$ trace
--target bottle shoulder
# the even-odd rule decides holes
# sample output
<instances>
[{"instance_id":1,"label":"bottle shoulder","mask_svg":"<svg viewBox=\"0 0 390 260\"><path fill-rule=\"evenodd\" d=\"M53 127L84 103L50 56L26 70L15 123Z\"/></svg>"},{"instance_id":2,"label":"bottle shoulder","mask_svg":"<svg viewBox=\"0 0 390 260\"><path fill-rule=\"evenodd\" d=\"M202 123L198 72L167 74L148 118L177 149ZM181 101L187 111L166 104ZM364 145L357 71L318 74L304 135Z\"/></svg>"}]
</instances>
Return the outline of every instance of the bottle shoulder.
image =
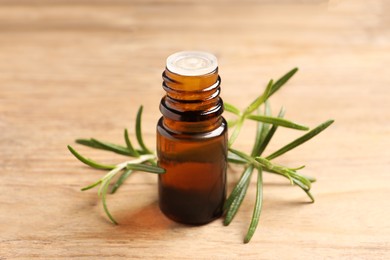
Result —
<instances>
[{"instance_id":1,"label":"bottle shoulder","mask_svg":"<svg viewBox=\"0 0 390 260\"><path fill-rule=\"evenodd\" d=\"M201 131L178 131L168 127L164 123L164 117L161 117L158 122L157 127L157 133L165 137L172 139L189 139L187 140L194 139L192 140L207 139L216 138L225 135L227 135L227 123L225 119L221 116L220 125L217 127L211 130Z\"/></svg>"}]
</instances>

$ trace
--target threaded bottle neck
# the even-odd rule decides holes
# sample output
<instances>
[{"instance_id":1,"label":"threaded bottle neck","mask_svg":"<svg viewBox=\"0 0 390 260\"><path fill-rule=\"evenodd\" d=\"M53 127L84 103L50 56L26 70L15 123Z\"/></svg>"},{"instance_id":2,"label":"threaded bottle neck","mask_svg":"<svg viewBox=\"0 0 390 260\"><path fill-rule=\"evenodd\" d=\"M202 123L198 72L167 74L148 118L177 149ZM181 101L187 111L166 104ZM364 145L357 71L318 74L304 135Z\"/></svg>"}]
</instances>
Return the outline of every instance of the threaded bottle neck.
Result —
<instances>
[{"instance_id":1,"label":"threaded bottle neck","mask_svg":"<svg viewBox=\"0 0 390 260\"><path fill-rule=\"evenodd\" d=\"M163 74L163 87L167 94L161 101L160 110L164 116L173 120L191 122L204 121L222 114L223 110L223 104L221 98L219 97L220 91L220 85L221 81L217 69L211 73L199 76L184 76L173 73L166 69Z\"/></svg>"}]
</instances>

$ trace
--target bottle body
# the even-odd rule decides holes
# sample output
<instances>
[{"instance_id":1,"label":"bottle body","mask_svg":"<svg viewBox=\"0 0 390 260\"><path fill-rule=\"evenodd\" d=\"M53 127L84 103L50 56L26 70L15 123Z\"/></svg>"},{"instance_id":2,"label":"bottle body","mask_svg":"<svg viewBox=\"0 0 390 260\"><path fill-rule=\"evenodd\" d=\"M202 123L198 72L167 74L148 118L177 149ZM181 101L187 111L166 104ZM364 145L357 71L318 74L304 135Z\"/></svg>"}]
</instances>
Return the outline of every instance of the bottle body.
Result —
<instances>
[{"instance_id":1,"label":"bottle body","mask_svg":"<svg viewBox=\"0 0 390 260\"><path fill-rule=\"evenodd\" d=\"M221 216L226 195L227 140L227 123L221 115L223 110L222 100L219 96L220 90L220 80L217 69L205 74L197 75L180 75L169 70L168 65L163 75L163 87L168 94L161 100L160 109L163 115L157 124L157 153L160 167L164 168L166 173L158 176L159 200L159 205L162 212L167 216L175 221L187 224L198 225L207 223Z\"/></svg>"},{"instance_id":2,"label":"bottle body","mask_svg":"<svg viewBox=\"0 0 390 260\"><path fill-rule=\"evenodd\" d=\"M178 222L197 225L207 223L221 216L223 205L226 195L226 166L227 155L226 150L227 142L226 123L223 119L222 125L210 132L194 135L195 134L187 135L180 133L173 133L164 127L163 118L161 118L157 128L157 146L159 161L159 166L165 168L167 173L159 176L159 203L161 211L170 218Z\"/></svg>"}]
</instances>

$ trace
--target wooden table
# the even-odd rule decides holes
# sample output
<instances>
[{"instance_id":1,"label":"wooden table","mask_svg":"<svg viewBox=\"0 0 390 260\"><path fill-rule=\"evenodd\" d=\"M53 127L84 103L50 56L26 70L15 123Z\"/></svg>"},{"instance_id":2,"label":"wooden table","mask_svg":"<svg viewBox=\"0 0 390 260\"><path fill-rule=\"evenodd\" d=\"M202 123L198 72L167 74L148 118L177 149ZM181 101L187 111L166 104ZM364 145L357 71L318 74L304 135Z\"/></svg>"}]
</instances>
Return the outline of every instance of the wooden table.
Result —
<instances>
[{"instance_id":1,"label":"wooden table","mask_svg":"<svg viewBox=\"0 0 390 260\"><path fill-rule=\"evenodd\" d=\"M0 259L121 258L171 259L176 258L229 259L328 259L390 259L390 205L389 201L390 165L390 34L390 1L352 1L348 0L314 1L231 1L166 1L84 0L76 1L54 0L0 0ZM257 95L261 93L270 78L276 78L297 65L301 70L284 89L271 98L274 115L282 104L287 110L287 118L313 127L329 118L337 120L334 125L307 144L278 158L276 162L292 166L308 165L302 173L318 177L312 190L317 202L310 205L305 194L278 176L264 175L264 203L259 227L250 244L241 244L252 214L255 191L254 182L238 215L230 226L224 227L221 220L199 227L188 227L170 221L159 211L157 203L156 175L137 173L113 196L108 196L108 206L121 225L112 225L105 216L96 190L81 193L80 188L97 180L104 172L90 169L74 159L65 146L80 137L94 137L123 144L122 129L128 127L133 135L135 114L139 105L144 104L144 130L146 143L153 148L155 141L155 125L159 117L158 104L164 93L161 87L161 76L167 55L177 51L191 49L208 50L218 56L223 85L223 99L243 108ZM74 145L83 154L102 162L117 163L126 159L122 156ZM268 153L303 133L297 131L280 129L269 148ZM241 149L250 150L255 125L248 123L236 146ZM229 191L238 178L239 170L229 171Z\"/></svg>"}]
</instances>

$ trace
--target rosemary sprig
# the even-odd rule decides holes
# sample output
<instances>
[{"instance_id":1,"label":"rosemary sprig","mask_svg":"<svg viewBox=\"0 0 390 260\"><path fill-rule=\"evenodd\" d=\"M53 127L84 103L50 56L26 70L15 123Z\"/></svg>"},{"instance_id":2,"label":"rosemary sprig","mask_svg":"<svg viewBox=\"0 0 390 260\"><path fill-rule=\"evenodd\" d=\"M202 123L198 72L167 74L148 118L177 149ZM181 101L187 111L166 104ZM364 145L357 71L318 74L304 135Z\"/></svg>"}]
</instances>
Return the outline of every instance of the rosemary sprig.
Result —
<instances>
[{"instance_id":1,"label":"rosemary sprig","mask_svg":"<svg viewBox=\"0 0 390 260\"><path fill-rule=\"evenodd\" d=\"M156 155L147 148L143 141L141 127L142 107L141 105L137 113L135 129L138 143L139 143L140 149L135 149L132 144L127 129L124 130L124 137L126 146L119 145L101 141L93 138L89 139L77 139L76 143L93 148L109 151L123 155L134 157L133 159L115 165L99 163L83 156L72 147L68 145L69 151L79 160L90 167L103 170L110 170L107 174L95 182L81 189L83 191L88 190L100 185L98 191L98 195L101 197L104 210L106 214L114 224L118 224L118 223L109 211L106 200L106 197L109 186L115 177L120 173L122 173L111 189L111 193L115 193L128 177L135 171L139 171L158 174L164 174L165 170L156 164L157 159Z\"/></svg>"},{"instance_id":2,"label":"rosemary sprig","mask_svg":"<svg viewBox=\"0 0 390 260\"><path fill-rule=\"evenodd\" d=\"M259 221L262 204L262 192L263 180L262 176L264 171L282 176L288 179L292 185L297 185L305 192L312 202L315 200L310 191L311 187L311 183L315 181L315 178L310 177L299 174L298 171L304 167L292 168L274 164L271 160L293 149L314 137L331 125L335 120L329 120L321 124L304 135L265 157L261 157L279 126L300 130L309 130L308 127L283 119L285 112L282 108L277 117L270 116L268 111L270 110L268 102L269 97L282 87L299 69L295 68L279 79L275 83L271 80L262 94L257 98L245 109L241 112L238 108L228 103L225 106L226 111L230 112L238 118L231 120L229 126L235 127L229 141L229 146L228 161L245 167L240 179L227 199L224 206L225 216L224 225L230 224L245 196L246 192L251 180L252 173L254 169L258 170L256 201L254 207L252 219L246 235L244 239L244 243L248 243L251 239L255 231ZM232 146L238 135L246 119L262 122L264 126L258 125L255 142L250 156L243 152L233 149ZM264 115L251 114L261 106L264 106Z\"/></svg>"},{"instance_id":3,"label":"rosemary sprig","mask_svg":"<svg viewBox=\"0 0 390 260\"><path fill-rule=\"evenodd\" d=\"M314 203L314 198L310 191L315 178L303 175L298 172L305 166L295 168L274 164L272 160L297 147L319 134L332 124L335 120L329 120L321 124L295 140L267 156L263 157L262 155L279 127L283 127L305 131L310 129L306 126L284 119L285 110L282 108L276 117L272 116L269 98L281 88L299 69L294 68L275 82L271 79L263 93L252 102L242 111L233 105L228 103L224 104L225 111L232 113L236 118L227 122L232 133L229 140L228 162L239 165L244 167L240 178L226 200L223 208L225 216L224 224L229 225L238 211L245 197L251 182L253 171L257 169L256 192L256 199L250 224L243 243L248 243L253 236L258 225L262 208L263 194L263 173L266 172L284 177L293 185L299 186ZM90 167L102 170L109 170L105 175L95 182L81 189L88 190L100 185L98 193L102 200L103 207L110 220L116 225L117 222L107 208L106 197L108 189L115 178L120 175L112 186L111 193L115 193L128 177L136 171L147 172L157 174L164 174L165 170L157 166L157 156L144 144L141 125L143 106L138 109L136 118L135 133L139 148L134 148L126 128L124 132L125 146L106 142L94 138L88 139L77 139L76 143L93 148L112 152L122 155L133 157L133 159L115 165L109 164L103 164L83 156L72 147L68 146L69 151L79 160ZM232 148L246 120L257 121L257 128L255 140L250 154ZM262 107L263 112L259 111Z\"/></svg>"},{"instance_id":4,"label":"rosemary sprig","mask_svg":"<svg viewBox=\"0 0 390 260\"><path fill-rule=\"evenodd\" d=\"M247 234L244 239L244 243L248 243L251 239L257 227L260 218L261 208L262 210L263 193L262 168L258 168L257 189L256 196L256 200L252 218Z\"/></svg>"}]
</instances>

